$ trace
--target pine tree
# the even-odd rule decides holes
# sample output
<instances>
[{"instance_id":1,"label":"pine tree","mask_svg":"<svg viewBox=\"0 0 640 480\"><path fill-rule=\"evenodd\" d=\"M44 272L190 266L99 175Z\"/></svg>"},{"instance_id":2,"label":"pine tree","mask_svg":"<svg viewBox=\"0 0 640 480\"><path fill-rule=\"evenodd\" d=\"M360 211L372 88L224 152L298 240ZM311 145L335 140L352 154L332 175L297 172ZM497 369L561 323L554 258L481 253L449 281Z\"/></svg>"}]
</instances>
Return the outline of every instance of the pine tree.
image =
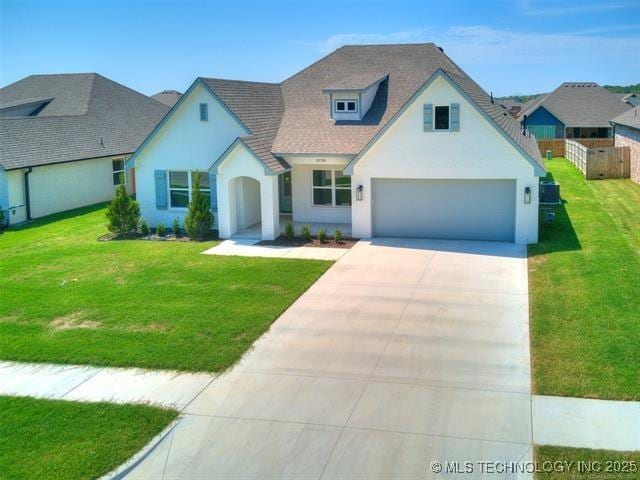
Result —
<instances>
[{"instance_id":1,"label":"pine tree","mask_svg":"<svg viewBox=\"0 0 640 480\"><path fill-rule=\"evenodd\" d=\"M184 224L188 235L191 239L196 239L200 240L204 238L213 226L214 218L210 206L210 200L200 191L200 185L201 173L196 171L192 181L193 185L191 195L191 200L188 207L188 212L185 218Z\"/></svg>"},{"instance_id":2,"label":"pine tree","mask_svg":"<svg viewBox=\"0 0 640 480\"><path fill-rule=\"evenodd\" d=\"M108 206L106 215L109 220L108 230L119 235L125 235L133 232L136 230L140 220L140 211L138 203L127 194L124 182L121 182L116 191L115 196Z\"/></svg>"}]
</instances>

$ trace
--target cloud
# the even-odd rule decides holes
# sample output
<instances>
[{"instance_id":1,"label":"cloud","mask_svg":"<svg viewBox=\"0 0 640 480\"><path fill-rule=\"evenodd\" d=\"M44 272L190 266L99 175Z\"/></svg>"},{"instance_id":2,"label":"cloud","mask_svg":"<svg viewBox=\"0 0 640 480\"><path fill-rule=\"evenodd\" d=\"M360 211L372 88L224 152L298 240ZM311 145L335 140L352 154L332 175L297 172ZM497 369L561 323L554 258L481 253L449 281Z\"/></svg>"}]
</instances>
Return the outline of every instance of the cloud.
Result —
<instances>
[{"instance_id":1,"label":"cloud","mask_svg":"<svg viewBox=\"0 0 640 480\"><path fill-rule=\"evenodd\" d=\"M535 6L533 0L520 0L520 9L525 15L532 16L550 16L574 14L599 12L600 11L606 11L623 9L637 7L637 3L633 2L622 2L614 3L600 2L593 4L585 4L582 2L572 5L566 3L561 6L548 7L538 6L541 3L537 1Z\"/></svg>"},{"instance_id":2,"label":"cloud","mask_svg":"<svg viewBox=\"0 0 640 480\"><path fill-rule=\"evenodd\" d=\"M418 29L410 29L403 31L388 33L377 34L373 33L353 33L337 34L330 37L323 41L313 44L321 53L328 53L344 45L363 44L382 44L405 43L422 43L428 41L430 28L420 28Z\"/></svg>"}]
</instances>

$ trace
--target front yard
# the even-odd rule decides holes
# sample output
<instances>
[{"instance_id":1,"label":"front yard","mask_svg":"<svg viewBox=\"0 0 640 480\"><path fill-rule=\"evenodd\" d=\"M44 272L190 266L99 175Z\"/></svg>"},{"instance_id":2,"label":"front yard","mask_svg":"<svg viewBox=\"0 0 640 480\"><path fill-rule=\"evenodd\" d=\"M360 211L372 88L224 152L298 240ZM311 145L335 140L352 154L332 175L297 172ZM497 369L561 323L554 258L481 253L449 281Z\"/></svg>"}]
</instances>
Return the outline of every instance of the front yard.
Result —
<instances>
[{"instance_id":1,"label":"front yard","mask_svg":"<svg viewBox=\"0 0 640 480\"><path fill-rule=\"evenodd\" d=\"M177 416L177 412L143 405L118 405L103 403L79 403L18 397L0 397L0 478L17 480L38 479L74 480L98 478L120 465L144 446Z\"/></svg>"},{"instance_id":2,"label":"front yard","mask_svg":"<svg viewBox=\"0 0 640 480\"><path fill-rule=\"evenodd\" d=\"M22 229L9 230L0 236L0 358L6 360L124 366L167 369L220 371L232 365L278 316L330 266L330 262L299 260L208 256L199 254L213 243L144 241L140 240L100 242L95 240L106 231L105 206L95 206L41 219Z\"/></svg>"},{"instance_id":3,"label":"front yard","mask_svg":"<svg viewBox=\"0 0 640 480\"><path fill-rule=\"evenodd\" d=\"M530 307L534 394L625 400L640 400L640 383L638 373L640 366L640 237L640 186L628 180L586 181L578 171L564 159L554 159L546 164L551 176L561 184L563 204L554 208L556 215L555 224L541 228L541 242L529 248Z\"/></svg>"}]
</instances>

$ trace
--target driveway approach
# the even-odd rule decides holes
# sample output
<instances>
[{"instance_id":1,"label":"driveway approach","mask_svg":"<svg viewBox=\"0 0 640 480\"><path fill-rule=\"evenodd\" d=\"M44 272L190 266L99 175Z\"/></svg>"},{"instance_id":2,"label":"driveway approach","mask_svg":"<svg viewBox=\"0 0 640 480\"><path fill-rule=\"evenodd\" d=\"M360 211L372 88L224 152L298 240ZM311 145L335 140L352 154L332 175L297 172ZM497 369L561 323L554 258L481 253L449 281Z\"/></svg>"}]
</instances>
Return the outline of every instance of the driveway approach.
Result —
<instances>
[{"instance_id":1,"label":"driveway approach","mask_svg":"<svg viewBox=\"0 0 640 480\"><path fill-rule=\"evenodd\" d=\"M359 243L290 307L236 367L218 378L189 405L181 422L126 478L160 479L269 478L362 478L482 478L480 461L497 462L529 461L531 457L531 416L526 247L505 243L378 239ZM433 462L472 462L473 474L435 474ZM488 475L492 478L505 478L509 475Z\"/></svg>"}]
</instances>

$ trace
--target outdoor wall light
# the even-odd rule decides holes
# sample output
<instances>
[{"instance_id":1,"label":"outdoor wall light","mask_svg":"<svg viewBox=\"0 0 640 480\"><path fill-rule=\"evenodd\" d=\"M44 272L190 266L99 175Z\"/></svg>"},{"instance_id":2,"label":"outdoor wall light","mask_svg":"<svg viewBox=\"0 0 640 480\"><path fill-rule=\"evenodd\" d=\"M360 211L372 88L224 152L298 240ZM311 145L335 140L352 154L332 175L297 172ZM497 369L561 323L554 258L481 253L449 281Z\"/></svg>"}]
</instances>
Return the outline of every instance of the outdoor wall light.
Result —
<instances>
[{"instance_id":1,"label":"outdoor wall light","mask_svg":"<svg viewBox=\"0 0 640 480\"><path fill-rule=\"evenodd\" d=\"M363 187L364 186L360 185L356 188L356 200L358 201L362 201L363 199Z\"/></svg>"},{"instance_id":2,"label":"outdoor wall light","mask_svg":"<svg viewBox=\"0 0 640 480\"><path fill-rule=\"evenodd\" d=\"M524 203L526 204L530 204L531 202L531 188L529 187L525 187L524 194Z\"/></svg>"}]
</instances>

